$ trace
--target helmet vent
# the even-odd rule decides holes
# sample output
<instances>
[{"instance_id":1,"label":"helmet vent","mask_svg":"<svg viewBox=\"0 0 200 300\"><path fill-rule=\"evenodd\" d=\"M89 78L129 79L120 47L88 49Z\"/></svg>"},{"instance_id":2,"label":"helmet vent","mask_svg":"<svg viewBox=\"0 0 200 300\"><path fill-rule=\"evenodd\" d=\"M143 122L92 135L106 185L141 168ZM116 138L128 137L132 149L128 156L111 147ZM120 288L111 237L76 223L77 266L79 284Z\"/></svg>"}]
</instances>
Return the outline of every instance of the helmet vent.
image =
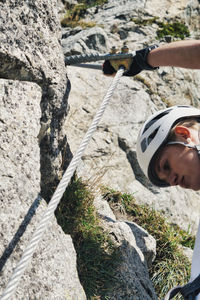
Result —
<instances>
[{"instance_id":1,"label":"helmet vent","mask_svg":"<svg viewBox=\"0 0 200 300\"><path fill-rule=\"evenodd\" d=\"M160 127L158 127L148 138L148 146L154 138L158 131Z\"/></svg>"},{"instance_id":2,"label":"helmet vent","mask_svg":"<svg viewBox=\"0 0 200 300\"><path fill-rule=\"evenodd\" d=\"M147 129L148 131L149 126L150 127L157 121L164 116L169 113L172 109L171 108L161 113L154 118L146 124L145 128L144 129L142 134L144 134Z\"/></svg>"},{"instance_id":3,"label":"helmet vent","mask_svg":"<svg viewBox=\"0 0 200 300\"><path fill-rule=\"evenodd\" d=\"M145 151L153 139L157 133L159 129L159 126L148 138L144 138L141 143L141 146L142 152L146 152Z\"/></svg>"},{"instance_id":4,"label":"helmet vent","mask_svg":"<svg viewBox=\"0 0 200 300\"><path fill-rule=\"evenodd\" d=\"M143 153L144 153L148 145L147 143L147 139L145 138L144 138L141 143L141 149Z\"/></svg>"}]
</instances>

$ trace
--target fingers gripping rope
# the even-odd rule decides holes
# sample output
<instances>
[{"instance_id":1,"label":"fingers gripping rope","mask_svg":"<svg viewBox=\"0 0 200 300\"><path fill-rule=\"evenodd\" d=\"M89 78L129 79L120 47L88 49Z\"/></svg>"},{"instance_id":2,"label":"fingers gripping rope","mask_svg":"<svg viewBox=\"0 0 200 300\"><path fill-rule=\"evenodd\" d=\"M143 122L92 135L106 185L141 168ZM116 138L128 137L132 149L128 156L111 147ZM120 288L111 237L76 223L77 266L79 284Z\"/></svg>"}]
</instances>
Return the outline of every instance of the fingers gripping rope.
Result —
<instances>
[{"instance_id":1,"label":"fingers gripping rope","mask_svg":"<svg viewBox=\"0 0 200 300\"><path fill-rule=\"evenodd\" d=\"M64 192L70 181L87 145L89 142L102 116L119 81L124 72L124 68L120 68L117 73L113 80L111 85L108 90L98 111L96 114L90 127L85 135L83 140L79 148L73 158L71 162L52 197L43 216L30 241L22 256L15 269L9 281L7 286L2 295L0 299L5 300L11 299L16 289L20 279L24 272L38 244L41 239L44 232L54 215L54 213L61 199Z\"/></svg>"}]
</instances>

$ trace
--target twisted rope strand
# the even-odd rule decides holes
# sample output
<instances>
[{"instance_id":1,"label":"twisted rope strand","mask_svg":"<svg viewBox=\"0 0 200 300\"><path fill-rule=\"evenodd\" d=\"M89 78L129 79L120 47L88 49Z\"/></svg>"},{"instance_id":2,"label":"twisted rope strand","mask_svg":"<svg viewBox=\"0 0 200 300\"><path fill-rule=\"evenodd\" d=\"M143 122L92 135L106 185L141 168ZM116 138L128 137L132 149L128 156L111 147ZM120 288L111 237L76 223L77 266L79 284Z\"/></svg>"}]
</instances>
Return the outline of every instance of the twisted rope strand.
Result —
<instances>
[{"instance_id":1,"label":"twisted rope strand","mask_svg":"<svg viewBox=\"0 0 200 300\"><path fill-rule=\"evenodd\" d=\"M28 263L32 256L35 250L37 245L41 239L44 232L51 219L53 218L55 211L65 190L68 185L81 158L85 149L91 138L104 112L117 85L119 80L123 74L124 70L123 68L120 68L117 73L113 80L111 85L108 90L104 98L99 110L96 114L90 127L85 135L81 144L79 148L73 158L69 166L63 176L49 203L45 212L29 243L16 267L9 281L7 286L2 295L0 299L5 300L11 299L16 289L20 279L24 272L26 268Z\"/></svg>"}]
</instances>

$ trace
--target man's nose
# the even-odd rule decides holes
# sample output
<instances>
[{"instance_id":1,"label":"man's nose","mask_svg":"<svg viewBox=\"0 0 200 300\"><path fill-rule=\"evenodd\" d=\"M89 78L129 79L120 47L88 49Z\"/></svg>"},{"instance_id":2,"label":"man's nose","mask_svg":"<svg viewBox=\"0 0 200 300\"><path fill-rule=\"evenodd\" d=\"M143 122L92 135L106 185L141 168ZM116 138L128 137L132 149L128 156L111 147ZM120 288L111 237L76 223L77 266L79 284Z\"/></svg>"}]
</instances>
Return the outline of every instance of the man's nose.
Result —
<instances>
[{"instance_id":1,"label":"man's nose","mask_svg":"<svg viewBox=\"0 0 200 300\"><path fill-rule=\"evenodd\" d=\"M172 172L170 172L169 176L168 180L169 178L169 183L171 186L178 185L178 175L176 173Z\"/></svg>"}]
</instances>

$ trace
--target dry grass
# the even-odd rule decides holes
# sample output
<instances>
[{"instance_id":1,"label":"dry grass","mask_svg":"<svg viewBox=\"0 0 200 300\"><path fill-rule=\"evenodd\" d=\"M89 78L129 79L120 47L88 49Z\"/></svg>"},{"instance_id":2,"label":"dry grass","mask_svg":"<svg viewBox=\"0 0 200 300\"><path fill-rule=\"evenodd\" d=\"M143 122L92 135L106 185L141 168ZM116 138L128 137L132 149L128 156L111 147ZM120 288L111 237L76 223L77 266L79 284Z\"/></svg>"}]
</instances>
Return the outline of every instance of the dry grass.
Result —
<instances>
[{"instance_id":1,"label":"dry grass","mask_svg":"<svg viewBox=\"0 0 200 300\"><path fill-rule=\"evenodd\" d=\"M119 213L125 211L126 215L126 218L136 223L145 229L156 239L157 245L157 253L156 258L149 272L157 293L161 300L171 288L177 285L182 285L188 282L190 271L190 263L186 256L184 256L180 249L180 244L189 247L193 248L195 238L185 231L176 226L176 227L169 224L162 213L156 211L147 205L137 205L133 196L129 194L123 194L107 188L103 190L104 197L109 203L115 213L119 216ZM180 299L179 297L175 299Z\"/></svg>"}]
</instances>

